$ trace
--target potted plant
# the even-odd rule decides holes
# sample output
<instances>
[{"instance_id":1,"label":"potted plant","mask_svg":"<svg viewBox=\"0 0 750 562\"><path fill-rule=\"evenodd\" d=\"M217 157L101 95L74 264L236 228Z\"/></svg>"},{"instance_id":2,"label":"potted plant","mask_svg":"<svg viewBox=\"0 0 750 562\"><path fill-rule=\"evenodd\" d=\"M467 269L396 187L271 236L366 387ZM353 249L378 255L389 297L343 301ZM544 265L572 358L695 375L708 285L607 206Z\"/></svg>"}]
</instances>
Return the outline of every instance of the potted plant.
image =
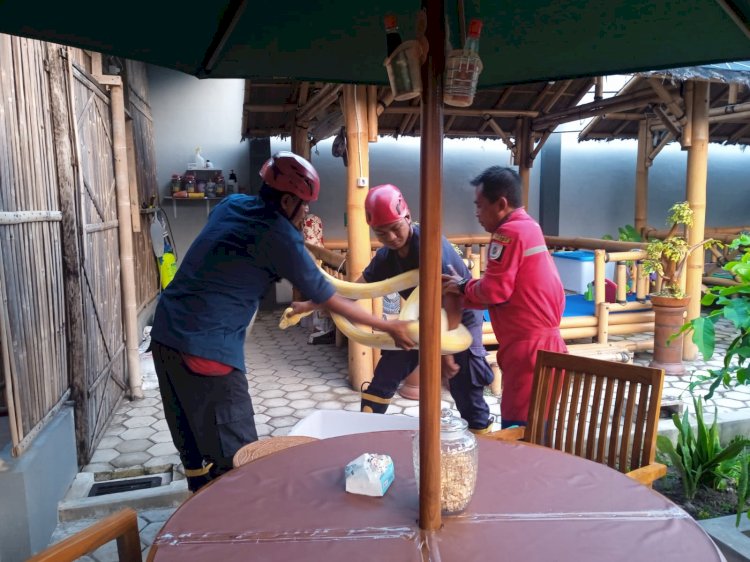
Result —
<instances>
[{"instance_id":1,"label":"potted plant","mask_svg":"<svg viewBox=\"0 0 750 562\"><path fill-rule=\"evenodd\" d=\"M750 234L742 234L729 245L730 249L737 252L737 257L725 265L723 269L731 274L736 281L735 285L712 287L703 298L702 304L713 308L708 314L694 319L684 325L681 332L692 331L692 339L707 362L713 357L715 349L715 324L722 319L732 324L736 334L723 356L721 368L710 369L706 375L699 375L691 385L691 389L704 384L709 383L706 399L710 399L718 386L722 385L728 388L736 384L750 384Z\"/></svg>"},{"instance_id":2,"label":"potted plant","mask_svg":"<svg viewBox=\"0 0 750 562\"><path fill-rule=\"evenodd\" d=\"M716 244L715 240L709 239L690 246L682 235L678 235L678 229L693 226L693 212L687 201L673 205L670 209L667 224L671 227L664 239L652 239L646 247L647 257L643 261L644 274L655 274L662 278L661 289L649 295L655 312L654 356L651 366L665 369L666 374L683 375L685 371L682 361L682 336L680 332L689 300L682 287L682 278L688 258L695 250ZM671 337L678 333L678 337Z\"/></svg>"}]
</instances>

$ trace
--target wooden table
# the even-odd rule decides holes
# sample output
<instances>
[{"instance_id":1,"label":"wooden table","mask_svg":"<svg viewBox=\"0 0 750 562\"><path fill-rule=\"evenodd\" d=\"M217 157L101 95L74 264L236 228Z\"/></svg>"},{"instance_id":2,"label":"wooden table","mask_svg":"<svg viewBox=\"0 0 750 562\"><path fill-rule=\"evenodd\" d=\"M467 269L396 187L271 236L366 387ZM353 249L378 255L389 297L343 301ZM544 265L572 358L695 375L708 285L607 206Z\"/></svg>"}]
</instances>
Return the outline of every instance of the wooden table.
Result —
<instances>
[{"instance_id":1,"label":"wooden table","mask_svg":"<svg viewBox=\"0 0 750 562\"><path fill-rule=\"evenodd\" d=\"M549 561L604 562L654 560L659 562L720 561L724 558L700 526L682 510L656 492L603 465L541 447L480 439L480 466L476 492L464 514L443 518L443 529L427 534L418 528L419 503L412 463L412 431L390 431L343 436L299 445L231 471L187 500L169 519L153 543L149 561L201 562L250 560L287 562L294 560L329 561L469 561L502 560L522 562ZM387 453L394 459L396 479L384 497L377 498L348 494L344 491L344 466L363 452Z\"/></svg>"}]
</instances>

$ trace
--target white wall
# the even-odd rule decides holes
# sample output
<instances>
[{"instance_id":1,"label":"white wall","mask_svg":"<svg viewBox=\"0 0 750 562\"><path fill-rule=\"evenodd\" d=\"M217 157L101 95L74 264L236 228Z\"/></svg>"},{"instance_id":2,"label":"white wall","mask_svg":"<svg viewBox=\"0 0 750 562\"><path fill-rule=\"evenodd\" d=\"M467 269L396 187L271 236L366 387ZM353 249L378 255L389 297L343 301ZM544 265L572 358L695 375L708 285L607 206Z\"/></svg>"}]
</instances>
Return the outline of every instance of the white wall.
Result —
<instances>
[{"instance_id":1,"label":"white wall","mask_svg":"<svg viewBox=\"0 0 750 562\"><path fill-rule=\"evenodd\" d=\"M202 157L208 159L228 177L229 169L234 169L242 186L246 185L249 177L249 143L241 141L242 106L244 99L244 79L215 79L203 80L175 71L149 65L148 70L150 101L154 125L157 178L161 197L169 195L169 181L173 173L183 174L189 162L193 162L195 149L200 145ZM171 202L163 200L162 204L167 210L179 257L183 255L205 221L206 216L205 201L177 201L177 219L173 216Z\"/></svg>"},{"instance_id":2,"label":"white wall","mask_svg":"<svg viewBox=\"0 0 750 562\"><path fill-rule=\"evenodd\" d=\"M444 143L444 172L443 215L444 232L451 234L482 233L483 229L477 223L474 214L474 190L468 182L486 168L492 165L510 166L510 153L501 141L489 141L454 139L446 139ZM388 182L397 185L403 193L415 220L419 220L420 199L419 194L419 176L420 142L418 138L404 137L397 140L390 137L380 137L378 143L369 143L370 173L370 187ZM344 215L346 211L346 187L347 171L342 160L331 156L332 139L328 139L313 149L312 162L321 176L321 194L319 200L311 206L311 212L321 217L324 224L324 236L329 239L345 239ZM290 149L290 142L279 139L272 139L271 152ZM531 200L532 210L536 205L538 190L538 175L535 169L531 179L534 196Z\"/></svg>"},{"instance_id":3,"label":"white wall","mask_svg":"<svg viewBox=\"0 0 750 562\"><path fill-rule=\"evenodd\" d=\"M244 84L242 80L203 80L157 67L149 67L150 92L156 142L157 170L162 195L167 195L170 174L183 172L196 146L201 145L204 155L226 171L235 168L241 185L246 185L251 175L259 172L249 169L249 143L240 142L241 116ZM634 223L636 141L593 142L577 143L577 131L584 123L570 123L562 136L560 183L560 235L598 237L608 233L616 236L618 226ZM501 141L445 139L444 147L443 232L447 234L482 233L474 218L473 193L468 181L490 165L510 165L510 154ZM709 148L707 226L750 224L750 151L712 144ZM419 220L419 139L406 137L397 140L389 137L370 144L370 186L392 182L403 190L415 218ZM312 161L322 177L321 197L311 210L323 219L326 239L346 238L344 223L346 172L342 160L331 155L331 139L313 148ZM671 144L658 155L650 171L649 224L658 228L665 226L667 211L672 204L685 199L686 152L682 152L677 144ZM177 218L173 218L170 202L165 201L180 257L206 222L205 201L179 201ZM540 170L539 157L532 171L529 212L538 219ZM289 148L289 140L272 139L271 152Z\"/></svg>"},{"instance_id":4,"label":"white wall","mask_svg":"<svg viewBox=\"0 0 750 562\"><path fill-rule=\"evenodd\" d=\"M578 144L576 132L562 134L560 235L568 236L600 237L605 234L617 236L617 227L634 223L635 201L635 170L637 141L587 142ZM750 152L739 147L709 144L706 226L736 226L750 224ZM649 173L648 224L656 228L665 228L668 211L673 204L686 199L686 177L687 151L681 151L678 143L672 143L657 156Z\"/></svg>"}]
</instances>

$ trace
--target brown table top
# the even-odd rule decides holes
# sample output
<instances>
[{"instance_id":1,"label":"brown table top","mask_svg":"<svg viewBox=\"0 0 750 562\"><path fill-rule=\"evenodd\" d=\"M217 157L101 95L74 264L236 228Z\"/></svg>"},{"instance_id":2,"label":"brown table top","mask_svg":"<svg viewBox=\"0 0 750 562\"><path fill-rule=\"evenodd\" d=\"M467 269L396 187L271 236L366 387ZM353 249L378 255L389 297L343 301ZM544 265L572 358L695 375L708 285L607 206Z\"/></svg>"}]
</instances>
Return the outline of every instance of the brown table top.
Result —
<instances>
[{"instance_id":1,"label":"brown table top","mask_svg":"<svg viewBox=\"0 0 750 562\"><path fill-rule=\"evenodd\" d=\"M480 439L480 466L475 494L464 514L443 517L443 528L433 533L422 533L417 523L419 504L412 462L412 431L387 431L325 439L287 449L235 469L187 500L169 519L153 543L149 559L158 562L261 560L265 562L300 560L477 561L483 560L607 562L644 560L718 562L724 559L700 526L681 509L656 492L603 465L541 447ZM383 498L347 494L344 488L344 465L364 452L388 453L394 460L395 480Z\"/></svg>"}]
</instances>

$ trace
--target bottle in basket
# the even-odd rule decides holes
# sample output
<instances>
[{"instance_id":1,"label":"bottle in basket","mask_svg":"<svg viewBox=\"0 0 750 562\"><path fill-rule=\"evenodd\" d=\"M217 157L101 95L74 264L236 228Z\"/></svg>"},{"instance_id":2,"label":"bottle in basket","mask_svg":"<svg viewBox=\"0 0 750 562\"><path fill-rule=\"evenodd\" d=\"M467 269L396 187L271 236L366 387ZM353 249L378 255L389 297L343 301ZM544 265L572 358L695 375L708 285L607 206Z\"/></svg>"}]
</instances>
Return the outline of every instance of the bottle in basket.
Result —
<instances>
[{"instance_id":1,"label":"bottle in basket","mask_svg":"<svg viewBox=\"0 0 750 562\"><path fill-rule=\"evenodd\" d=\"M390 57L398 46L402 44L402 39L399 30L396 16L391 14L385 15L384 21L386 32L387 52L387 56Z\"/></svg>"},{"instance_id":2,"label":"bottle in basket","mask_svg":"<svg viewBox=\"0 0 750 562\"><path fill-rule=\"evenodd\" d=\"M446 59L446 77L444 91L444 103L451 106L466 107L472 104L477 85L479 75L482 69L482 64L478 54L479 43L482 27L482 20L473 18L470 22L469 32L463 49L451 51Z\"/></svg>"}]
</instances>

